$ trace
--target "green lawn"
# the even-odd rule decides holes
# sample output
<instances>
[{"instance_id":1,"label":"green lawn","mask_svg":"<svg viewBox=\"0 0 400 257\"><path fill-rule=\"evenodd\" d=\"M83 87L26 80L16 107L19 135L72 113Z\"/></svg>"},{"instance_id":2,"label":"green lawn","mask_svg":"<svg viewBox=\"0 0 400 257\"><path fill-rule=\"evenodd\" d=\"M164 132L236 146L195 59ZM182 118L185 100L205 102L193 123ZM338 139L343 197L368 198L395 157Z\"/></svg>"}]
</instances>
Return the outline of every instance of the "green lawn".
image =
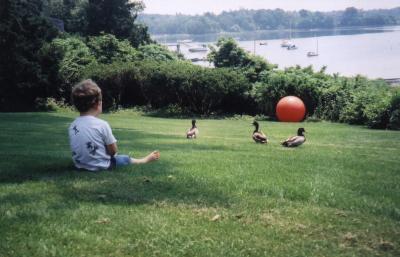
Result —
<instances>
[{"instance_id":1,"label":"green lawn","mask_svg":"<svg viewBox=\"0 0 400 257\"><path fill-rule=\"evenodd\" d=\"M0 256L219 256L280 256L284 257L307 256L400 256L400 132L372 130L361 127L323 122L315 123L292 124L260 121L261 129L271 138L268 145L255 144L251 138L251 120L197 120L201 136L196 140L188 141L184 135L191 120L145 117L129 111L101 116L110 123L118 140L120 153L128 153L140 157L155 149L161 150L161 158L158 162L138 167L132 166L109 172L94 173L73 171L66 128L75 116L70 113L22 113L0 114ZM307 133L307 143L296 149L287 149L280 146L279 141L295 133L299 126L305 126ZM218 214L220 218L212 220Z\"/></svg>"}]
</instances>

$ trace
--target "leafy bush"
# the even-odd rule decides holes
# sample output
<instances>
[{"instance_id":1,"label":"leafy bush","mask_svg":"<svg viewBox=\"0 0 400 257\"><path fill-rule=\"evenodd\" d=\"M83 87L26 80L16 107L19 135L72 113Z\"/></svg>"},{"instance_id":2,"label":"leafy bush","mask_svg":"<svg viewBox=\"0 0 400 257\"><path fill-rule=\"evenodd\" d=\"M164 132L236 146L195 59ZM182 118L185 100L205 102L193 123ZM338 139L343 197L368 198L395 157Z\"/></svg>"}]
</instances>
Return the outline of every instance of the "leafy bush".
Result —
<instances>
[{"instance_id":1,"label":"leafy bush","mask_svg":"<svg viewBox=\"0 0 400 257\"><path fill-rule=\"evenodd\" d=\"M383 92L380 94L376 94L374 99L375 100L366 105L364 112L365 112L366 122L367 126L371 128L379 129L383 129L387 128L389 122L390 114L390 97L389 92Z\"/></svg>"},{"instance_id":2,"label":"leafy bush","mask_svg":"<svg viewBox=\"0 0 400 257\"><path fill-rule=\"evenodd\" d=\"M59 59L57 61L59 69L58 73L61 80L64 84L71 85L75 84L82 76L82 72L87 65L97 62L95 57L87 46L80 38L76 37L67 37L63 38L56 38L50 43L46 45L42 48L42 56L55 56Z\"/></svg>"},{"instance_id":3,"label":"leafy bush","mask_svg":"<svg viewBox=\"0 0 400 257\"><path fill-rule=\"evenodd\" d=\"M142 93L140 81L140 71L138 65L135 63L113 63L111 64L95 64L87 66L84 72L83 78L91 78L97 83L102 90L103 98L103 108L106 110L119 108L119 106L127 107L137 105L142 105L146 103L145 99Z\"/></svg>"},{"instance_id":4,"label":"leafy bush","mask_svg":"<svg viewBox=\"0 0 400 257\"><path fill-rule=\"evenodd\" d=\"M319 118L326 120L335 121L339 121L341 113L349 98L353 87L352 85L348 83L349 79L334 76L333 78L326 80L327 86L321 89L321 93L318 106L315 111L315 115Z\"/></svg>"},{"instance_id":5,"label":"leafy bush","mask_svg":"<svg viewBox=\"0 0 400 257\"><path fill-rule=\"evenodd\" d=\"M48 96L56 97L58 98L63 97L68 100L72 86L77 83L80 79L84 77L84 72L87 67L103 67L96 64L100 63L103 64L118 63L113 66L120 66L121 62L134 62L137 58L137 51L125 40L118 40L113 35L103 34L97 37L89 37L87 44L82 38L66 35L62 37L54 39L51 43L44 45L41 50L41 55L44 63L46 63L49 70L53 70L52 74L58 74L51 78L49 83L54 89ZM111 87L110 89L104 89L105 95L110 99L114 99L115 91L120 89ZM113 103L108 103L106 98L106 103L112 107ZM108 92L113 96L107 96ZM119 91L118 95L122 94Z\"/></svg>"},{"instance_id":6,"label":"leafy bush","mask_svg":"<svg viewBox=\"0 0 400 257\"><path fill-rule=\"evenodd\" d=\"M177 55L173 52L169 51L166 47L156 44L150 44L146 45L143 45L138 48L138 59L142 60L151 61L166 61L177 60L179 59Z\"/></svg>"},{"instance_id":7,"label":"leafy bush","mask_svg":"<svg viewBox=\"0 0 400 257\"><path fill-rule=\"evenodd\" d=\"M260 82L255 83L252 94L258 104L261 111L267 115L274 116L276 105L281 98L290 95L298 96L306 104L307 113L312 116L318 104L322 89L327 87L328 83L324 80L325 76L315 73L309 68L302 69L299 67L295 67L284 70L286 71L271 71L262 73Z\"/></svg>"},{"instance_id":8,"label":"leafy bush","mask_svg":"<svg viewBox=\"0 0 400 257\"><path fill-rule=\"evenodd\" d=\"M390 97L390 91L386 84L384 84L378 81L372 81L362 77L358 76L353 79L348 79L348 84L350 85L347 99L342 108L339 118L340 121L352 124L365 124L372 128L386 128L388 121L388 112Z\"/></svg>"},{"instance_id":9,"label":"leafy bush","mask_svg":"<svg viewBox=\"0 0 400 257\"><path fill-rule=\"evenodd\" d=\"M167 106L170 104L179 104L181 107L186 108L195 113L204 114L210 114L211 112L220 110L228 112L240 111L244 109L243 106L247 98L246 93L250 88L250 84L244 76L237 71L226 69L211 69L193 65L180 61L165 63L158 64L152 63L148 63L142 71L144 77L142 89L146 98L152 106L158 108Z\"/></svg>"},{"instance_id":10,"label":"leafy bush","mask_svg":"<svg viewBox=\"0 0 400 257\"><path fill-rule=\"evenodd\" d=\"M48 111L52 112L63 111L72 111L72 107L69 106L64 103L64 101L57 101L56 99L52 98L37 98L35 101L35 110L38 111Z\"/></svg>"},{"instance_id":11,"label":"leafy bush","mask_svg":"<svg viewBox=\"0 0 400 257\"><path fill-rule=\"evenodd\" d=\"M138 53L130 44L128 40L119 40L113 35L104 33L99 36L95 37L90 37L87 43L87 45L90 49L95 58L96 58L97 62L107 64L114 62L131 62L135 61L138 57L137 58Z\"/></svg>"},{"instance_id":12,"label":"leafy bush","mask_svg":"<svg viewBox=\"0 0 400 257\"><path fill-rule=\"evenodd\" d=\"M109 65L104 65L100 64L88 66L85 73L85 77L90 77L99 84L103 91L103 101L105 109L114 108L120 106L124 107L144 104L148 104L157 109L164 108L171 106L177 106L186 112L191 112L201 114L209 114L216 111L233 112L240 112L244 110L244 106L248 100L248 94L246 94L251 86L247 79L237 71L226 69L210 69L193 65L187 62L179 61L172 61L167 63L163 62L140 62L128 64L116 63Z\"/></svg>"},{"instance_id":13,"label":"leafy bush","mask_svg":"<svg viewBox=\"0 0 400 257\"><path fill-rule=\"evenodd\" d=\"M390 102L390 114L389 118L388 127L390 129L400 130L400 90L396 90L394 93Z\"/></svg>"}]
</instances>

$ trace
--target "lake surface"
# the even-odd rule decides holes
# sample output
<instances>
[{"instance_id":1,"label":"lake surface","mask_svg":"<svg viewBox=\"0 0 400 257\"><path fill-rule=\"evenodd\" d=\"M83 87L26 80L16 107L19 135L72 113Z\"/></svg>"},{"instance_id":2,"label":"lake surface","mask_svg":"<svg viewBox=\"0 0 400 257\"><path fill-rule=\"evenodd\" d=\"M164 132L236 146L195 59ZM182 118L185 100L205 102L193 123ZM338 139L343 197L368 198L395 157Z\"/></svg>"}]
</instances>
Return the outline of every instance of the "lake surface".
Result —
<instances>
[{"instance_id":1,"label":"lake surface","mask_svg":"<svg viewBox=\"0 0 400 257\"><path fill-rule=\"evenodd\" d=\"M194 41L187 44L181 44L181 51L187 59L198 58L204 58L207 53L190 53L188 48L197 46L201 44L214 44L219 37L226 36L234 37L238 41L239 45L248 51L266 58L269 62L277 64L279 68L283 68L298 65L303 67L312 65L316 71L320 69L324 66L327 66L327 73L338 73L342 75L351 76L359 74L364 75L370 78L400 78L400 26L393 27L369 28L326 30L290 31L264 31L240 33L227 33L200 35L175 35L153 36L159 43L166 44L176 43L179 40L189 39ZM297 50L289 50L281 47L282 40L290 37L291 33L291 42L295 44L298 48ZM308 57L307 52L312 51L316 52L317 48L317 43L319 56L313 57ZM208 62L198 62L200 65L209 66ZM170 50L176 50L176 47L169 45ZM261 42L266 42L268 45L260 45Z\"/></svg>"}]
</instances>

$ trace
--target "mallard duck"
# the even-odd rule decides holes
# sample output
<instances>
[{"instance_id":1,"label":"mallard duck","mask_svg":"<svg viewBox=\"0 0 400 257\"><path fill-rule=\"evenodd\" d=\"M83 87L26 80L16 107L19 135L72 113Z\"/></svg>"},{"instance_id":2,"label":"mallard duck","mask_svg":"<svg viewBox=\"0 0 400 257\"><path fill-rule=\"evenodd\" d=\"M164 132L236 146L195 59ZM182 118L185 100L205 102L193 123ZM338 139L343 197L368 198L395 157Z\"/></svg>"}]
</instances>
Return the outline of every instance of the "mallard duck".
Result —
<instances>
[{"instance_id":1,"label":"mallard duck","mask_svg":"<svg viewBox=\"0 0 400 257\"><path fill-rule=\"evenodd\" d=\"M305 129L303 128L299 128L297 132L297 136L290 137L283 142L282 143L283 146L288 147L296 147L302 145L306 140L306 139L303 133L305 133Z\"/></svg>"},{"instance_id":2,"label":"mallard duck","mask_svg":"<svg viewBox=\"0 0 400 257\"><path fill-rule=\"evenodd\" d=\"M267 143L267 138L265 134L261 131L259 131L259 123L256 121L255 121L251 124L255 126L255 129L252 135L253 140L257 143Z\"/></svg>"},{"instance_id":3,"label":"mallard duck","mask_svg":"<svg viewBox=\"0 0 400 257\"><path fill-rule=\"evenodd\" d=\"M198 138L196 137L199 135L199 131L196 125L196 120L192 120L192 127L188 130L186 134L188 139Z\"/></svg>"}]
</instances>

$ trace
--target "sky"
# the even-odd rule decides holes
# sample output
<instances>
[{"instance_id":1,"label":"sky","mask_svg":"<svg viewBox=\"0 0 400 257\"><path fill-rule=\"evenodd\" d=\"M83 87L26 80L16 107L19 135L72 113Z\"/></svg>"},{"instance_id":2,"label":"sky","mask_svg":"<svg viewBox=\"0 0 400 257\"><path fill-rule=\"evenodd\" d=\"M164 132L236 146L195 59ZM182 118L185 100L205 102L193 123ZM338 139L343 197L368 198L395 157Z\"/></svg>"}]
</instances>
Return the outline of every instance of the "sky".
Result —
<instances>
[{"instance_id":1,"label":"sky","mask_svg":"<svg viewBox=\"0 0 400 257\"><path fill-rule=\"evenodd\" d=\"M280 8L286 10L296 10L305 9L315 11L321 11L342 10L348 7L353 6L360 9L384 9L396 7L400 7L400 0L143 0L146 6L144 13L159 14L177 14L177 13L194 15L197 14L202 14L205 12L211 12L217 14L221 13L222 11L237 10L241 8L250 9L271 9Z\"/></svg>"}]
</instances>

